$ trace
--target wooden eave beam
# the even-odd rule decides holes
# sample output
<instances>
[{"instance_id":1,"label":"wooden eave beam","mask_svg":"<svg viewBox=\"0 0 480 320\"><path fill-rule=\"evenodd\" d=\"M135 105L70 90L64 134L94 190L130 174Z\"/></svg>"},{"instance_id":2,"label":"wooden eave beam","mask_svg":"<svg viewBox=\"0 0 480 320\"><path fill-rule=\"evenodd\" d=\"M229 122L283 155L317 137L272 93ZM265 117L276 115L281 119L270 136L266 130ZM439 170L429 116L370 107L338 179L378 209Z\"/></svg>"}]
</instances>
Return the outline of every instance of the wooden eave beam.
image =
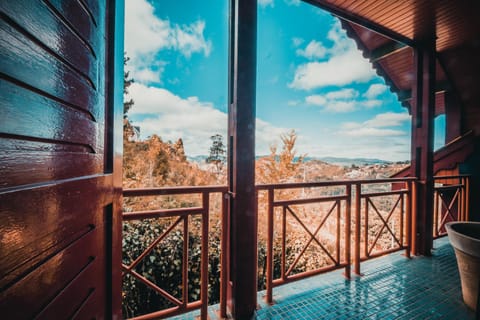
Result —
<instances>
[{"instance_id":1,"label":"wooden eave beam","mask_svg":"<svg viewBox=\"0 0 480 320\"><path fill-rule=\"evenodd\" d=\"M411 39L398 33L379 24L365 18L343 9L335 6L327 1L323 0L302 0L305 2L322 9L327 11L341 19L357 24L391 39L396 42L404 44L408 46L414 46L415 42Z\"/></svg>"},{"instance_id":2,"label":"wooden eave beam","mask_svg":"<svg viewBox=\"0 0 480 320\"><path fill-rule=\"evenodd\" d=\"M435 86L436 87L435 94L438 94L451 90L451 86L449 82L447 81L443 81L441 82L437 82ZM397 92L398 99L400 102L404 102L409 101L412 99L412 90L402 90Z\"/></svg>"},{"instance_id":3,"label":"wooden eave beam","mask_svg":"<svg viewBox=\"0 0 480 320\"><path fill-rule=\"evenodd\" d=\"M387 57L391 55L399 52L406 49L410 48L410 47L403 43L395 42L396 41L392 41L375 49L371 51L370 56L370 61L372 62L376 62Z\"/></svg>"}]
</instances>

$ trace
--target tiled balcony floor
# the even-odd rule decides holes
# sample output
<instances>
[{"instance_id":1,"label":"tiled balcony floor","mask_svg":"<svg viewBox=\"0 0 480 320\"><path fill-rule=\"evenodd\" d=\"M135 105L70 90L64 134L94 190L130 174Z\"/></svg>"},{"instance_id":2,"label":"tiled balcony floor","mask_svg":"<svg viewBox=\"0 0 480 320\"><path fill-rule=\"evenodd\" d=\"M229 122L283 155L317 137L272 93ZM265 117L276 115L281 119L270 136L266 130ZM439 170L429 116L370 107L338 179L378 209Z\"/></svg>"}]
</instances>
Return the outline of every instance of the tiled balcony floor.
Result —
<instances>
[{"instance_id":1,"label":"tiled balcony floor","mask_svg":"<svg viewBox=\"0 0 480 320\"><path fill-rule=\"evenodd\" d=\"M343 270L339 270L278 287L273 289L275 304L269 307L264 301L264 292L260 292L258 300L260 305L256 318L261 319L420 319L474 319L476 315L463 304L457 265L453 250L446 237L435 241L434 246L433 257L416 257L408 260L399 252L362 263L362 277L357 277L349 281L342 277ZM212 306L209 310L210 319L219 319L215 313L219 306ZM194 319L198 312L175 318L178 319Z\"/></svg>"}]
</instances>

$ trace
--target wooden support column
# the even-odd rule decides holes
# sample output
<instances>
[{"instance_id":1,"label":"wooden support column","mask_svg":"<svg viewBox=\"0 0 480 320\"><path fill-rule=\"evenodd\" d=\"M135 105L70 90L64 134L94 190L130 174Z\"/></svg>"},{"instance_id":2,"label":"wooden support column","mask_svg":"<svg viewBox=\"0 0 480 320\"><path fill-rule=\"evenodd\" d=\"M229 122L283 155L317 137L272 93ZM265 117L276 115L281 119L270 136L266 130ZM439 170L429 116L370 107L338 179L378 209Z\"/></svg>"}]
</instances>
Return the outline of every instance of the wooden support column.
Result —
<instances>
[{"instance_id":1,"label":"wooden support column","mask_svg":"<svg viewBox=\"0 0 480 320\"><path fill-rule=\"evenodd\" d=\"M235 319L248 319L253 318L257 303L257 222L255 188L255 119L256 83L256 43L257 21L257 0L230 0L230 39L229 128L229 163L230 223L230 265L225 267L230 268L230 274L228 307Z\"/></svg>"},{"instance_id":2,"label":"wooden support column","mask_svg":"<svg viewBox=\"0 0 480 320\"><path fill-rule=\"evenodd\" d=\"M462 123L462 109L461 104L458 98L454 92L450 91L446 91L444 95L446 128L445 135L445 144L453 140L463 134Z\"/></svg>"},{"instance_id":3,"label":"wooden support column","mask_svg":"<svg viewBox=\"0 0 480 320\"><path fill-rule=\"evenodd\" d=\"M415 254L430 255L433 243L433 189L434 185L433 178L433 148L435 101L435 39L431 37L418 42L414 50L414 78L412 90L412 117L411 172L418 178L417 199L415 206L416 220L416 230L413 230L413 237L415 237L416 248L413 248Z\"/></svg>"}]
</instances>

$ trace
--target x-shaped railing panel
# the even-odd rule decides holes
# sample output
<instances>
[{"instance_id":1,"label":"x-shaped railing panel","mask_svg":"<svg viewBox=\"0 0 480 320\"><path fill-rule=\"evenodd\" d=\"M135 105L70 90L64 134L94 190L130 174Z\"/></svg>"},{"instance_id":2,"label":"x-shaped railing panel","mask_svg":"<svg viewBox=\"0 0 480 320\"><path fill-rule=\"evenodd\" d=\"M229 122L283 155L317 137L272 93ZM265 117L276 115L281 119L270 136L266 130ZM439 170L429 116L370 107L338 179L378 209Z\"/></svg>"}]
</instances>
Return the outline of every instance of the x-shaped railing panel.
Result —
<instances>
[{"instance_id":1,"label":"x-shaped railing panel","mask_svg":"<svg viewBox=\"0 0 480 320\"><path fill-rule=\"evenodd\" d=\"M374 248L382 234L383 230L386 228L400 248L403 246L400 241L395 234L388 225L389 221L396 209L399 205L403 197L403 193L398 195L398 197L389 212L385 220L375 204L372 200L373 197L365 196L365 200L368 205L365 206L366 214L366 220L368 217L368 209L370 204L374 211L380 219L382 223L382 225L375 237L375 238L371 246L368 245L368 233L366 233L367 237L365 240L365 246L367 246L367 257L371 255ZM400 210L400 215L403 215L403 206ZM368 228L367 222L365 228Z\"/></svg>"},{"instance_id":2,"label":"x-shaped railing panel","mask_svg":"<svg viewBox=\"0 0 480 320\"><path fill-rule=\"evenodd\" d=\"M333 211L340 206L340 201L336 200L333 204L316 229L315 232L312 233L309 229L292 209L290 206L284 206L283 212L289 212L308 234L311 237L303 247L301 251L296 257L294 261L286 272L285 272L283 268L282 272L286 278L288 277L294 269L305 252L313 240L332 261L335 265L339 265L339 261L333 257L330 253L324 246L317 237L317 235L320 230L330 216ZM286 219L286 214L284 214L284 219ZM339 223L339 221L336 222ZM336 240L339 241L339 239Z\"/></svg>"},{"instance_id":3,"label":"x-shaped railing panel","mask_svg":"<svg viewBox=\"0 0 480 320\"><path fill-rule=\"evenodd\" d=\"M136 258L133 262L128 265L122 263L123 278L126 274L130 274L147 286L149 287L169 301L178 306L180 306L185 303L176 298L165 290L161 288L151 281L134 270L134 268L150 254L154 248L172 232L176 226L178 226L183 220L184 228L184 232L186 228L187 233L185 233L183 242L189 244L185 237L188 237L188 216L182 216L184 217L179 217L159 236ZM182 269L186 267L187 266L182 266Z\"/></svg>"},{"instance_id":4,"label":"x-shaped railing panel","mask_svg":"<svg viewBox=\"0 0 480 320\"><path fill-rule=\"evenodd\" d=\"M440 207L436 210L438 210L437 215L437 219L440 218L440 223L437 223L437 228L435 231L437 236L446 234L446 231L442 232L442 229L445 230L445 224L450 221L457 221L459 213L460 205L460 199L461 187L457 187L452 198L448 199L446 194L440 190L436 190L438 197L440 201ZM457 208L457 218L454 214L453 210L455 205ZM450 218L450 220L446 219Z\"/></svg>"}]
</instances>

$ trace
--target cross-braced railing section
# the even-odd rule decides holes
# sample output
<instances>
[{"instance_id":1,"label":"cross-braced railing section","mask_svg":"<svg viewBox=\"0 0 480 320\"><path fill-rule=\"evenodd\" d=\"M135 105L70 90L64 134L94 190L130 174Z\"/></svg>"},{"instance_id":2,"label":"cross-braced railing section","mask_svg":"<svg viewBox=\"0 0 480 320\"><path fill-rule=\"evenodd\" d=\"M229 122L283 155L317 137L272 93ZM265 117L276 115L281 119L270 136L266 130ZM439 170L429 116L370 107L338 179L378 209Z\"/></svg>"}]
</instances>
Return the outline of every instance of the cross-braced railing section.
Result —
<instances>
[{"instance_id":1,"label":"cross-braced railing section","mask_svg":"<svg viewBox=\"0 0 480 320\"><path fill-rule=\"evenodd\" d=\"M267 220L266 241L266 298L269 303L273 302L273 287L292 281L340 268L346 268L345 272L348 278L350 274L350 209L351 187L341 182L324 182L322 183L309 183L266 185L257 186L257 191L266 193L267 202L266 209Z\"/></svg>"},{"instance_id":2,"label":"cross-braced railing section","mask_svg":"<svg viewBox=\"0 0 480 320\"><path fill-rule=\"evenodd\" d=\"M399 250L405 249L406 256L410 257L410 242L412 210L412 201L415 179L405 178L401 179L395 179L360 181L356 182L354 190L355 197L354 234L354 263L355 273L360 274L360 262L366 260Z\"/></svg>"},{"instance_id":3,"label":"cross-braced railing section","mask_svg":"<svg viewBox=\"0 0 480 320\"><path fill-rule=\"evenodd\" d=\"M445 227L445 223L453 221L468 221L469 217L469 175L454 175L452 176L436 176L434 179L435 183L434 192L434 223L433 234L434 238L438 238L447 234Z\"/></svg>"},{"instance_id":4,"label":"cross-braced railing section","mask_svg":"<svg viewBox=\"0 0 480 320\"><path fill-rule=\"evenodd\" d=\"M124 316L140 319L150 319L170 316L201 308L201 318L206 320L207 314L209 287L209 222L212 210L216 212L215 220L223 223L226 216L225 195L228 189L223 186L211 186L207 187L157 188L124 190L124 208L123 259L122 268L123 274ZM158 208L152 209L135 210L136 207L144 208L147 204ZM217 200L212 203L211 194L218 194ZM226 229L222 224L219 228ZM140 201L134 201L138 196ZM221 238L225 236L222 230ZM221 245L226 244L221 240ZM216 267L210 264L210 268Z\"/></svg>"}]
</instances>

